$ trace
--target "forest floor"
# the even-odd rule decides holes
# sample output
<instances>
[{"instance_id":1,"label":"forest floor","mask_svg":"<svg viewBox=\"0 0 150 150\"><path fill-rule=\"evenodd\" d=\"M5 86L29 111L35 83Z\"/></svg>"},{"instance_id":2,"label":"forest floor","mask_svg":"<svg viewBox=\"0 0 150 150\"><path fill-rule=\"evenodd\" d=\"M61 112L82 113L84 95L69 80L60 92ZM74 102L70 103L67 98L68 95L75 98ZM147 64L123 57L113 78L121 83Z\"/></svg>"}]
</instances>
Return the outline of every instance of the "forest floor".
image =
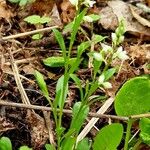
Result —
<instances>
[{"instance_id":1,"label":"forest floor","mask_svg":"<svg viewBox=\"0 0 150 150\"><path fill-rule=\"evenodd\" d=\"M42 94L37 84L34 74L35 70L37 70L43 74L46 83L48 87L50 97L54 100L57 81L64 72L64 67L49 67L43 64L43 59L53 56L61 56L61 50L57 42L51 29L56 28L62 32L66 45L68 47L70 31L64 32L64 27L74 19L76 12L75 7L67 0L37 0L24 6L19 6L18 4L3 0L0 0L0 73L0 135L8 137L11 139L13 145L13 149L17 149L23 145L27 145L36 149L44 149L44 144L48 143L49 136L45 133L42 138L37 137L42 132L47 132L47 124L50 122L54 130L55 124L52 115L44 109L49 107L49 103ZM80 31L77 34L75 43L72 50L71 55L76 56L77 45L83 42L92 36L93 33L106 36L105 44L111 45L111 33L114 32L119 24L118 20L124 18L126 23L125 28L125 38L122 44L123 49L125 50L129 58L124 61L115 61L110 64L111 67L120 67L119 72L114 75L109 81L113 87L109 89L98 88L93 95L101 95L107 98L106 99L94 102L90 107L90 112L96 113L101 107L105 106L104 114L115 115L113 101L106 105L105 102L113 98L120 87L128 80L134 77L146 74L150 74L150 1L146 0L132 1L133 0L117 1L97 0L93 7L88 9L88 14L96 14L100 16L99 20L92 23L85 23L81 24L82 28L86 34ZM91 77L91 70L92 66L89 65L88 51L83 54L82 63L76 72L76 74L81 80L84 86ZM70 110L75 102L79 100L79 90L71 79L69 82L69 90L67 99L64 108ZM31 24L24 21L24 18L32 15L45 16L51 18L50 22L42 24ZM97 128L100 128L112 121L111 119L103 116L103 118L100 118L87 134L88 137L93 138L97 132ZM64 128L68 128L71 120L71 114L63 114L63 124ZM33 34L41 32L42 38L34 40L32 30L45 29L45 32L38 31ZM137 4L149 6L149 12L142 8ZM93 117L88 117L82 129L89 121ZM144 150L150 149L144 145L140 148ZM98 50L100 46L95 44L94 50ZM32 107L32 105L41 106L41 108ZM134 124L134 131L138 127ZM18 104L26 104L24 105L16 105ZM35 111L30 111L31 109Z\"/></svg>"}]
</instances>

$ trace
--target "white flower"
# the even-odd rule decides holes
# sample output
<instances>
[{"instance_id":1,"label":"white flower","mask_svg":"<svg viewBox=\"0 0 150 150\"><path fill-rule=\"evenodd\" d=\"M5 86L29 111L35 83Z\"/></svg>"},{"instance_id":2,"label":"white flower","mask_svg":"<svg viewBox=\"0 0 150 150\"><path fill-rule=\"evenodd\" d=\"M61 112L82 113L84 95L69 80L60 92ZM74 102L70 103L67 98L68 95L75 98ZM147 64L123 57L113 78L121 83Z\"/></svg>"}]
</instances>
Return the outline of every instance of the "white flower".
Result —
<instances>
[{"instance_id":1,"label":"white flower","mask_svg":"<svg viewBox=\"0 0 150 150\"><path fill-rule=\"evenodd\" d=\"M78 9L78 0L69 0L71 4L75 6L77 11Z\"/></svg>"},{"instance_id":2,"label":"white flower","mask_svg":"<svg viewBox=\"0 0 150 150\"><path fill-rule=\"evenodd\" d=\"M105 82L101 85L105 86L103 87L107 89L112 88L112 84L109 82Z\"/></svg>"},{"instance_id":3,"label":"white flower","mask_svg":"<svg viewBox=\"0 0 150 150\"><path fill-rule=\"evenodd\" d=\"M95 52L94 54L93 52L93 57L98 61L104 61L104 59L102 55L102 54Z\"/></svg>"},{"instance_id":4,"label":"white flower","mask_svg":"<svg viewBox=\"0 0 150 150\"><path fill-rule=\"evenodd\" d=\"M82 4L84 4L89 7L93 7L93 6L96 2L97 1L85 0L84 1Z\"/></svg>"},{"instance_id":5,"label":"white flower","mask_svg":"<svg viewBox=\"0 0 150 150\"><path fill-rule=\"evenodd\" d=\"M104 74L103 74L99 76L98 81L99 85L103 84L105 79L105 78Z\"/></svg>"},{"instance_id":6,"label":"white flower","mask_svg":"<svg viewBox=\"0 0 150 150\"><path fill-rule=\"evenodd\" d=\"M117 57L123 61L129 59L128 55L127 55L125 50L124 52L122 46L120 46L117 51L117 52L113 54L113 59Z\"/></svg>"},{"instance_id":7,"label":"white flower","mask_svg":"<svg viewBox=\"0 0 150 150\"><path fill-rule=\"evenodd\" d=\"M111 36L113 43L117 44L116 43L117 41L117 37L115 33L112 33Z\"/></svg>"},{"instance_id":8,"label":"white flower","mask_svg":"<svg viewBox=\"0 0 150 150\"><path fill-rule=\"evenodd\" d=\"M110 52L114 51L113 50L112 47L105 44L101 43L101 45L103 49L103 50L105 53Z\"/></svg>"},{"instance_id":9,"label":"white flower","mask_svg":"<svg viewBox=\"0 0 150 150\"><path fill-rule=\"evenodd\" d=\"M118 42L118 43L122 43L124 40L124 36L120 36Z\"/></svg>"},{"instance_id":10,"label":"white flower","mask_svg":"<svg viewBox=\"0 0 150 150\"><path fill-rule=\"evenodd\" d=\"M104 86L102 87L109 89L107 88L112 88L112 87L111 83L107 82L105 82L105 78L104 74L103 74L99 76L98 80L98 84Z\"/></svg>"},{"instance_id":11,"label":"white flower","mask_svg":"<svg viewBox=\"0 0 150 150\"><path fill-rule=\"evenodd\" d=\"M83 20L89 22L93 22L93 21L92 17L88 16L84 16Z\"/></svg>"}]
</instances>

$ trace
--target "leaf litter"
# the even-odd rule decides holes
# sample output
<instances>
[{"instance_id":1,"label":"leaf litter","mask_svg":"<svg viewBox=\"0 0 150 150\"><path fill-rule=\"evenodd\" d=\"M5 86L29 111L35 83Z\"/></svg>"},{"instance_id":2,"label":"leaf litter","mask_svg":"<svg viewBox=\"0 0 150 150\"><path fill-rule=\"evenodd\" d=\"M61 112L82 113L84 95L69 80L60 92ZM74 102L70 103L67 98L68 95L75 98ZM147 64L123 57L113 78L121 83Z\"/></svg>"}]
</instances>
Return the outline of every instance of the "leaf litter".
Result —
<instances>
[{"instance_id":1,"label":"leaf litter","mask_svg":"<svg viewBox=\"0 0 150 150\"><path fill-rule=\"evenodd\" d=\"M123 63L117 75L110 80L112 84L113 88L108 90L100 90L93 94L102 93L110 97L114 96L122 84L127 80L135 76L143 74L150 74L150 69L147 67L150 63L150 48L149 44L150 40L150 31L149 20L141 16L142 10L126 2L116 0L114 1L107 1L101 2L97 0L97 4L88 12L95 12L101 16L101 18L95 26L93 31L107 35L114 31L118 25L120 19L124 18L126 23L126 35L132 37L129 42L125 40L123 46L131 58L128 62ZM21 61L17 65L19 76L23 76L34 82L33 70L36 69L43 73L53 99L55 90L56 80L63 74L63 69L51 69L44 66L41 60L50 56L59 56L59 49L54 38L53 32L45 32L43 38L37 41L32 41L30 36L19 38L18 39L1 43L0 54L0 58L4 57L2 61L7 67L1 65L0 86L0 99L4 98L9 101L22 102L13 74L7 74L8 71L14 73L10 66L11 62L10 61L8 49L13 47L12 52L16 62ZM22 21L27 16L34 14L44 15L50 17L53 21L43 26L43 27L57 25L61 28L73 20L75 15L75 9L68 0L59 0L55 1L37 0L32 5L28 5L21 9L17 6L11 4L4 0L0 0L0 19L2 35L10 35L33 30L37 28ZM11 130L15 133L17 127L24 128L27 132L23 136L21 145L18 141L16 148L23 144L32 145L36 149L42 149L44 144L48 141L48 131L42 111L38 112L26 111L23 119L21 112L17 117L22 119L16 122L10 122L8 113L12 113L15 112L15 108L8 111L6 109L6 117L8 116L8 119L4 117L0 119L2 123L1 134L8 135L12 138L9 134ZM32 84L28 81L21 78L21 81L27 94L30 99L31 104L40 105L49 105L45 99L40 93L38 87L34 84ZM78 90L71 82L70 89L65 108L70 108L78 97ZM86 80L91 78L91 71L83 66L76 72L83 82L83 87L86 83ZM102 106L102 102L98 102L92 106L92 110L98 109L98 106ZM121 62L119 61L112 62L111 66L118 66L119 68ZM82 41L84 36L80 33L77 38ZM95 125L101 126L107 123L105 122L98 121L100 122ZM86 32L90 30L88 26L83 26ZM6 25L8 21L12 25L10 26ZM17 48L22 50L20 52L16 52ZM150 7L150 1L146 0L147 3ZM9 84L5 87L1 86L6 84L7 83ZM66 43L69 41L66 37ZM3 22L3 18L7 22ZM31 60L29 60L34 57L36 58ZM66 124L65 119L63 124ZM15 6L16 10L13 10ZM19 111L23 111L21 108ZM71 117L68 114L67 117ZM136 40L140 38L140 40Z\"/></svg>"}]
</instances>

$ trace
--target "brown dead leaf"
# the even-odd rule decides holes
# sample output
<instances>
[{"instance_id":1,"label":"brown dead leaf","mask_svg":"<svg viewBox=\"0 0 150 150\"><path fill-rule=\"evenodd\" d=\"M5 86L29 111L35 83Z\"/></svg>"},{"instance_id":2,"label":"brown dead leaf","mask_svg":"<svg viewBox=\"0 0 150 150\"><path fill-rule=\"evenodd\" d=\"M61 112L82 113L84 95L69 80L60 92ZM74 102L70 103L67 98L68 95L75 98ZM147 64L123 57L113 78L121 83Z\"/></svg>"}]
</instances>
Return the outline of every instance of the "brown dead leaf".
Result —
<instances>
[{"instance_id":1,"label":"brown dead leaf","mask_svg":"<svg viewBox=\"0 0 150 150\"><path fill-rule=\"evenodd\" d=\"M63 0L62 4L61 2L61 7L62 13L61 14L61 18L64 23L67 23L72 21L76 14L76 11L74 6L67 0Z\"/></svg>"},{"instance_id":2,"label":"brown dead leaf","mask_svg":"<svg viewBox=\"0 0 150 150\"><path fill-rule=\"evenodd\" d=\"M129 53L128 54L133 61L136 65L140 66L144 65L144 64L149 62L150 64L150 46L144 45L135 45L131 46L128 46L130 47L125 50Z\"/></svg>"},{"instance_id":3,"label":"brown dead leaf","mask_svg":"<svg viewBox=\"0 0 150 150\"><path fill-rule=\"evenodd\" d=\"M30 128L31 139L31 143L35 150L36 148L37 150L39 149L45 144L49 137L47 127L46 129L46 125L44 119L37 114L34 113L30 110L27 111L26 120Z\"/></svg>"},{"instance_id":4,"label":"brown dead leaf","mask_svg":"<svg viewBox=\"0 0 150 150\"><path fill-rule=\"evenodd\" d=\"M60 16L57 5L55 4L54 4L52 9L50 18L52 19L48 24L48 26L62 26L62 22L61 21Z\"/></svg>"},{"instance_id":5,"label":"brown dead leaf","mask_svg":"<svg viewBox=\"0 0 150 150\"><path fill-rule=\"evenodd\" d=\"M134 17L135 18L137 19L139 23L140 23L144 26L146 26L150 28L150 21L149 21L144 18L143 18L137 13L132 5L130 5L130 7L132 14Z\"/></svg>"},{"instance_id":6,"label":"brown dead leaf","mask_svg":"<svg viewBox=\"0 0 150 150\"><path fill-rule=\"evenodd\" d=\"M4 117L1 117L0 115L0 133L6 132L6 131L10 130L15 129L15 127L13 123L8 120Z\"/></svg>"},{"instance_id":7,"label":"brown dead leaf","mask_svg":"<svg viewBox=\"0 0 150 150\"><path fill-rule=\"evenodd\" d=\"M115 16L111 8L110 7L107 7L103 8L100 12L101 20L100 18L99 23L100 24L102 25L104 29L115 30L117 28L118 24L118 20L116 14Z\"/></svg>"},{"instance_id":8,"label":"brown dead leaf","mask_svg":"<svg viewBox=\"0 0 150 150\"><path fill-rule=\"evenodd\" d=\"M148 37L149 40L150 34L150 28L142 25L141 23L134 19L136 18L132 15L130 8L130 5L122 1L118 0L113 0L115 1L108 1L108 7L110 7L110 9L107 8L107 10L109 10L110 13L106 14L103 13L107 11L106 10L104 11L105 8L100 11L100 15L104 16L105 17L101 17L100 24L102 21L102 26L106 29L112 29L114 30L118 25L118 21L120 20L124 18L125 22L125 28L126 32L130 32L129 33L137 36L141 36L142 35ZM117 21L113 21L116 20L118 20Z\"/></svg>"},{"instance_id":9,"label":"brown dead leaf","mask_svg":"<svg viewBox=\"0 0 150 150\"><path fill-rule=\"evenodd\" d=\"M23 66L22 70L23 70L25 74L32 74L33 75L35 71L35 70L32 64L30 62L30 64Z\"/></svg>"},{"instance_id":10,"label":"brown dead leaf","mask_svg":"<svg viewBox=\"0 0 150 150\"><path fill-rule=\"evenodd\" d=\"M14 16L14 15L8 7L7 8L6 1L4 0L0 0L0 18L3 18L7 20L7 21L11 20L9 19Z\"/></svg>"}]
</instances>

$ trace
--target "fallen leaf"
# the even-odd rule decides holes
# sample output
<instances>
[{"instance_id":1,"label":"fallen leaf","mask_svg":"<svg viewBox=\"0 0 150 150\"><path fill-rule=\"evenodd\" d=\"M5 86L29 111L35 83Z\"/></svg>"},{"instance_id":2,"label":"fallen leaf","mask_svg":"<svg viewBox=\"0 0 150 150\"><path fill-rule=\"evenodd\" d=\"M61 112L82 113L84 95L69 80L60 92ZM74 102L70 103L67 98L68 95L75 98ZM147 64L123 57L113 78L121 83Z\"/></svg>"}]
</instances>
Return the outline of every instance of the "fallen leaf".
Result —
<instances>
[{"instance_id":1,"label":"fallen leaf","mask_svg":"<svg viewBox=\"0 0 150 150\"><path fill-rule=\"evenodd\" d=\"M0 0L0 18L3 18L7 20L7 21L11 20L9 19L15 15L11 12L10 8L9 10L6 4L6 1L4 0Z\"/></svg>"},{"instance_id":2,"label":"fallen leaf","mask_svg":"<svg viewBox=\"0 0 150 150\"><path fill-rule=\"evenodd\" d=\"M141 24L141 23L136 20L132 13L130 9L130 5L122 1L118 0L113 0L115 1L107 1L109 9L104 8L100 11L100 15L102 16L99 22L100 23L101 23L104 28L107 29L113 30L117 28L115 27L118 26L118 21L121 21L119 20L124 19L125 21L125 31L129 33L137 36L141 36L141 34L144 38L144 35L146 40L148 39L149 41L150 33L150 28ZM106 14L107 9L110 12ZM108 20L110 21L107 21Z\"/></svg>"},{"instance_id":3,"label":"fallen leaf","mask_svg":"<svg viewBox=\"0 0 150 150\"><path fill-rule=\"evenodd\" d=\"M31 143L35 150L36 148L37 150L39 149L45 144L49 137L45 122L43 118L37 114L36 114L30 110L27 111L26 120L30 128L31 139Z\"/></svg>"},{"instance_id":4,"label":"fallen leaf","mask_svg":"<svg viewBox=\"0 0 150 150\"><path fill-rule=\"evenodd\" d=\"M0 133L7 132L5 131L11 130L16 128L14 125L14 124L4 117L1 117L0 115Z\"/></svg>"},{"instance_id":5,"label":"fallen leaf","mask_svg":"<svg viewBox=\"0 0 150 150\"><path fill-rule=\"evenodd\" d=\"M62 13L61 14L61 18L64 23L67 23L72 21L76 14L76 11L74 6L67 0L63 0L62 4L61 2L61 7Z\"/></svg>"},{"instance_id":6,"label":"fallen leaf","mask_svg":"<svg viewBox=\"0 0 150 150\"><path fill-rule=\"evenodd\" d=\"M150 21L146 20L148 19L143 18L137 13L136 12L134 9L134 8L131 4L130 7L132 14L134 17L135 18L137 19L139 23L140 23L144 26L146 26L150 28Z\"/></svg>"}]
</instances>

